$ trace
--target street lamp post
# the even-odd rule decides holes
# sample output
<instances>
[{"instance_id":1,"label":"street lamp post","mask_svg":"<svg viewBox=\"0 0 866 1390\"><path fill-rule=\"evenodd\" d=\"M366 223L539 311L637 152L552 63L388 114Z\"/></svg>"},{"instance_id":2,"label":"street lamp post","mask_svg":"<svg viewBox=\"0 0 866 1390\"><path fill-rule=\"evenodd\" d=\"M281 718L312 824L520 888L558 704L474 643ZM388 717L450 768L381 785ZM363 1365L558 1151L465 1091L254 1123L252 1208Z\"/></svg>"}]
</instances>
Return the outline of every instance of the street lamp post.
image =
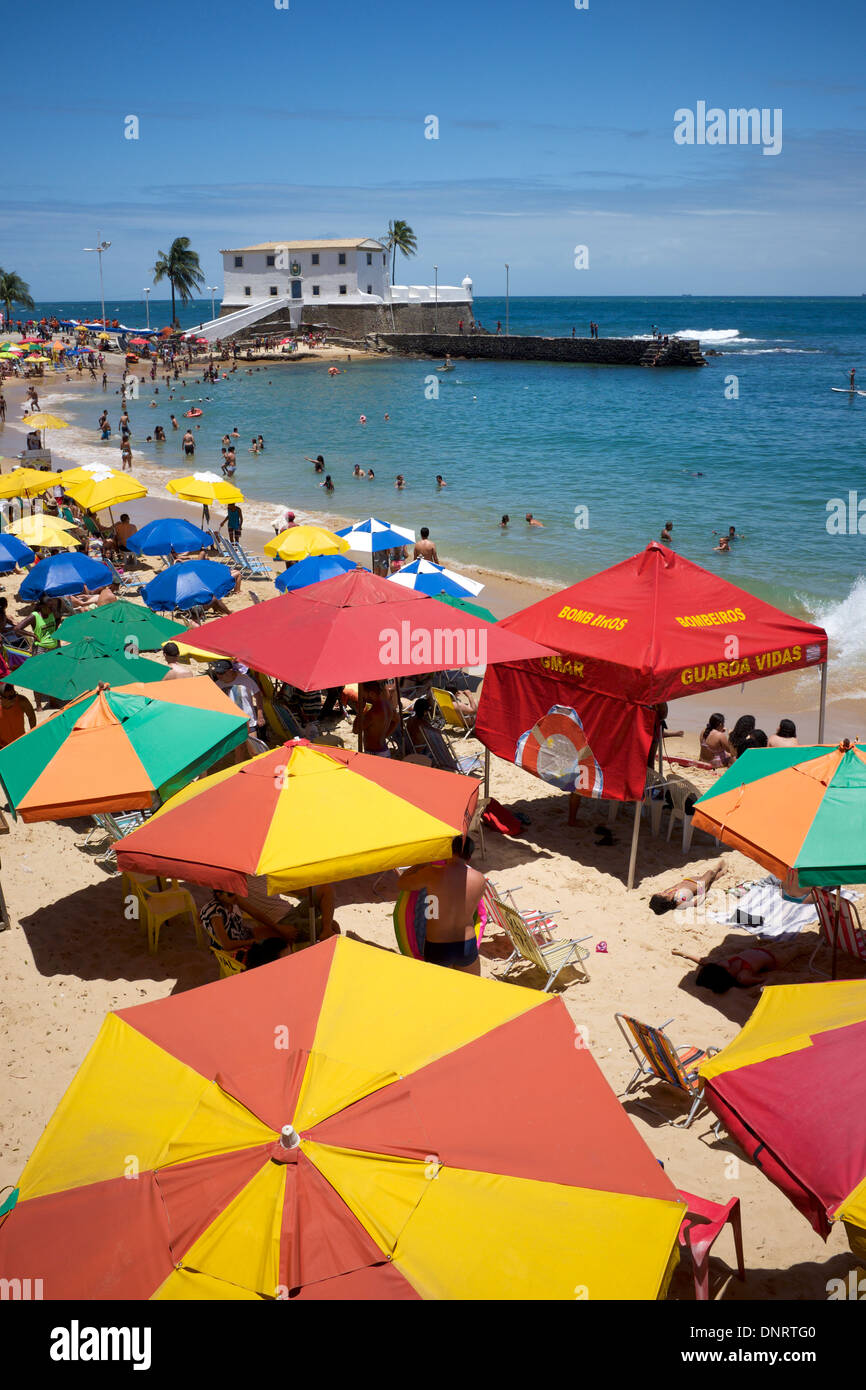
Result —
<instances>
[{"instance_id":1,"label":"street lamp post","mask_svg":"<svg viewBox=\"0 0 866 1390\"><path fill-rule=\"evenodd\" d=\"M150 328L149 313L149 295L151 291L149 287L144 287L143 292L145 297L146 309L146 325L148 329Z\"/></svg>"},{"instance_id":2,"label":"street lamp post","mask_svg":"<svg viewBox=\"0 0 866 1390\"><path fill-rule=\"evenodd\" d=\"M510 286L510 268L508 263L505 263L506 275L506 336L509 336L509 308Z\"/></svg>"},{"instance_id":3,"label":"street lamp post","mask_svg":"<svg viewBox=\"0 0 866 1390\"><path fill-rule=\"evenodd\" d=\"M100 287L103 328L105 325L105 312L102 261L102 255L111 246L111 242L101 240L98 232L96 247L90 248L82 248L86 252L96 253L98 255Z\"/></svg>"},{"instance_id":4,"label":"street lamp post","mask_svg":"<svg viewBox=\"0 0 866 1390\"><path fill-rule=\"evenodd\" d=\"M208 288L211 294L212 300L212 319L216 319L215 308L215 295L218 291L218 287L210 286Z\"/></svg>"},{"instance_id":5,"label":"street lamp post","mask_svg":"<svg viewBox=\"0 0 866 1390\"><path fill-rule=\"evenodd\" d=\"M434 297L434 332L438 334L438 266L434 265L434 280L435 284Z\"/></svg>"}]
</instances>

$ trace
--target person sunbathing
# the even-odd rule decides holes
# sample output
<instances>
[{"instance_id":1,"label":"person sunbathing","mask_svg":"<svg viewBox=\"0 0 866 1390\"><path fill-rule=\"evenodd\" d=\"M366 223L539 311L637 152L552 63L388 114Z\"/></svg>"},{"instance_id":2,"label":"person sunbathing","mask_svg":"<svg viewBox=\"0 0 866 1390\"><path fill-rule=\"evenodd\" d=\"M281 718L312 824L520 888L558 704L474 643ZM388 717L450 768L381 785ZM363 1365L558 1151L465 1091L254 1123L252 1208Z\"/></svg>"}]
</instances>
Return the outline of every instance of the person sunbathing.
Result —
<instances>
[{"instance_id":1,"label":"person sunbathing","mask_svg":"<svg viewBox=\"0 0 866 1390\"><path fill-rule=\"evenodd\" d=\"M705 957L698 958L676 949L671 953L694 963L699 967L696 973L695 982L699 987L706 988L717 994L724 994L734 987L745 989L766 983L766 978L772 971L785 968L794 954L790 951L786 953L774 952L765 947L760 946L747 948L740 952L715 961Z\"/></svg>"},{"instance_id":2,"label":"person sunbathing","mask_svg":"<svg viewBox=\"0 0 866 1390\"><path fill-rule=\"evenodd\" d=\"M724 869L724 861L720 858L711 862L707 869L700 875L686 877L670 888L654 894L649 898L649 908L658 915L689 905L704 898L710 885Z\"/></svg>"}]
</instances>

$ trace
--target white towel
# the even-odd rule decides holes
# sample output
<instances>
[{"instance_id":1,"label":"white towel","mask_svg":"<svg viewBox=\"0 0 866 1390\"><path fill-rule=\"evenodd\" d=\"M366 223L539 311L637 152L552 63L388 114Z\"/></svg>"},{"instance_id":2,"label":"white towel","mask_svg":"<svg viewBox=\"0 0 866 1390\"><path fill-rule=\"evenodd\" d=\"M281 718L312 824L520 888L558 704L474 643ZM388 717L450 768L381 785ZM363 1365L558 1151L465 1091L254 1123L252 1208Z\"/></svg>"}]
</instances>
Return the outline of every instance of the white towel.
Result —
<instances>
[{"instance_id":1,"label":"white towel","mask_svg":"<svg viewBox=\"0 0 866 1390\"><path fill-rule=\"evenodd\" d=\"M778 940L794 937L805 927L817 921L817 911L811 896L801 902L783 896L780 879L769 875L753 884L726 912L708 912L707 917L730 928L744 930L763 937ZM843 890L844 897L852 901L858 896L849 890Z\"/></svg>"}]
</instances>

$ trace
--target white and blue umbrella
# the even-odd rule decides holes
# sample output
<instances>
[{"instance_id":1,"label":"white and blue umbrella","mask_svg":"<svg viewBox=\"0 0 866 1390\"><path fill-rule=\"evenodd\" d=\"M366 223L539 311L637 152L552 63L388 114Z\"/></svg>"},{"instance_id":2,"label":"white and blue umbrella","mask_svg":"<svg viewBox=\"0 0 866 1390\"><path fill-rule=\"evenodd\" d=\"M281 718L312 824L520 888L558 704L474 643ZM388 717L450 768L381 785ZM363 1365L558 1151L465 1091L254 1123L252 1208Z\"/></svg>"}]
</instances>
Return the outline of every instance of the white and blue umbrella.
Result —
<instances>
[{"instance_id":1,"label":"white and blue umbrella","mask_svg":"<svg viewBox=\"0 0 866 1390\"><path fill-rule=\"evenodd\" d=\"M415 534L414 530L393 525L375 518L371 518L341 530L335 533L348 540L350 550L367 554L373 554L381 551L404 546L415 541Z\"/></svg>"},{"instance_id":2,"label":"white and blue umbrella","mask_svg":"<svg viewBox=\"0 0 866 1390\"><path fill-rule=\"evenodd\" d=\"M465 598L477 596L484 588L483 584L469 579L423 558L419 558L388 577L394 582L427 595L435 596L445 594L452 597Z\"/></svg>"}]
</instances>

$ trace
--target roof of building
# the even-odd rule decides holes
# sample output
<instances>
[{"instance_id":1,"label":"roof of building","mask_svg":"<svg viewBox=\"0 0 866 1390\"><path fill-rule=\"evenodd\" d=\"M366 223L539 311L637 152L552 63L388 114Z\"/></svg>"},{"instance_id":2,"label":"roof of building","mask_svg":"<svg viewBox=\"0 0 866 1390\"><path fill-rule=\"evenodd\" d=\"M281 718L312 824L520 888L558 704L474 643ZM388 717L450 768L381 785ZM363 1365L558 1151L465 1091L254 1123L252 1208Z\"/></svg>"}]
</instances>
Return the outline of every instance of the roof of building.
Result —
<instances>
[{"instance_id":1,"label":"roof of building","mask_svg":"<svg viewBox=\"0 0 866 1390\"><path fill-rule=\"evenodd\" d=\"M317 250L371 249L385 251L385 246L376 240L368 238L354 238L350 239L329 239L294 241L275 241L234 248L221 248L220 254L269 251L284 249L288 251Z\"/></svg>"}]
</instances>

